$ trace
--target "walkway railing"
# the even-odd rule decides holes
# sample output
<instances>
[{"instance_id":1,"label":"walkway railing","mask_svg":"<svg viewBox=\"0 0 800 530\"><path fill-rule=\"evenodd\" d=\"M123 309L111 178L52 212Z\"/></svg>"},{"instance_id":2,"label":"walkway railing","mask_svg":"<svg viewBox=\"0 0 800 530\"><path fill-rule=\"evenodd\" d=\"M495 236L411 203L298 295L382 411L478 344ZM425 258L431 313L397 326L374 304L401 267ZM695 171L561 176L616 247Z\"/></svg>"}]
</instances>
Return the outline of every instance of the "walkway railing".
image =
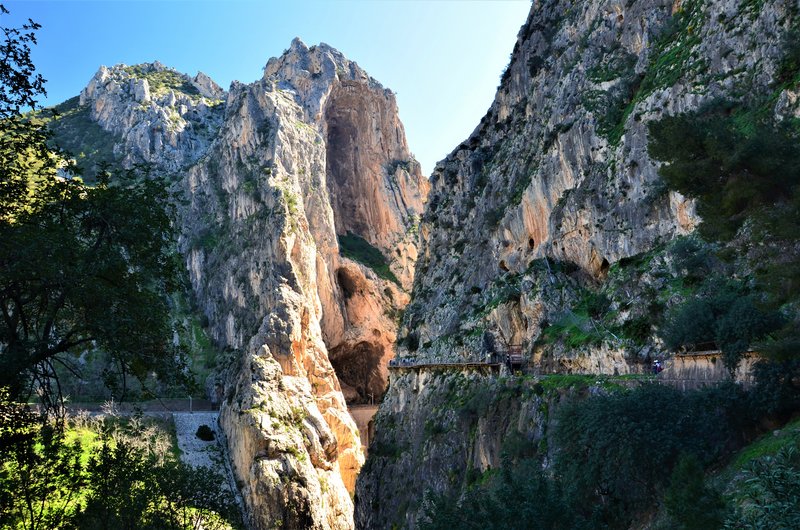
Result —
<instances>
[{"instance_id":1,"label":"walkway railing","mask_svg":"<svg viewBox=\"0 0 800 530\"><path fill-rule=\"evenodd\" d=\"M391 370L400 370L407 369L411 370L428 369L449 369L485 368L498 369L505 364L511 369L519 369L527 364L527 360L524 355L521 345L512 345L501 351L489 353L482 359L478 360L449 361L443 362L419 361L417 359L405 358L396 358L389 361L388 368Z\"/></svg>"}]
</instances>

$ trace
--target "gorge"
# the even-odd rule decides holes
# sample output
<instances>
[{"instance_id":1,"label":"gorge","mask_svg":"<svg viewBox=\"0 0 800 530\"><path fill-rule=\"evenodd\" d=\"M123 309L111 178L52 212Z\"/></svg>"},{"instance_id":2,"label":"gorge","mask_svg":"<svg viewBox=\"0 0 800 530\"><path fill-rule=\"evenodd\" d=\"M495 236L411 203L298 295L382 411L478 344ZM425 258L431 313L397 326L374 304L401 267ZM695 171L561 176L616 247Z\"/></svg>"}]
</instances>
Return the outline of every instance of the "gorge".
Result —
<instances>
[{"instance_id":1,"label":"gorge","mask_svg":"<svg viewBox=\"0 0 800 530\"><path fill-rule=\"evenodd\" d=\"M75 152L87 170L100 160L123 167L142 165L169 177L178 207L179 248L196 310L221 359L205 384L208 397L220 407L219 421L250 528L374 529L423 527L432 523L431 506L458 505L517 459L553 475L560 454L559 417L573 403L652 386L651 363L701 351L699 339L669 336L683 308L698 300L713 300L702 311L736 323L711 337L715 343L705 370L721 380L732 375L742 357L750 371L754 345L791 336L798 323L795 268L800 251L793 228L758 231L760 218L747 209L756 196L726 196L723 206L736 204L734 235L717 239L703 232L716 221L701 192L690 194L664 175L664 168L683 168L672 153L687 151L692 162L717 159L694 154L714 142L689 140L706 131L752 139L760 127L794 126L800 114L800 9L795 2L731 0L536 0L519 32L492 106L472 133L425 178L407 143L394 94L333 47L294 40L283 54L269 60L259 81L222 88L206 75L187 76L158 62L100 68L80 95L56 107L61 115L50 123L55 141ZM379 403L368 459L348 407ZM725 440L726 456L778 422L773 409ZM766 172L754 147L732 171L741 183ZM769 197L763 208L795 222L793 191ZM764 260L786 267L788 280L777 289L763 281ZM619 527L648 527L661 513L633 510ZM679 135L669 128L682 115L698 120ZM667 469L676 467L680 452L670 446ZM725 313L741 301L740 314ZM779 378L793 389L792 375ZM683 323L703 320L692 313Z\"/></svg>"}]
</instances>

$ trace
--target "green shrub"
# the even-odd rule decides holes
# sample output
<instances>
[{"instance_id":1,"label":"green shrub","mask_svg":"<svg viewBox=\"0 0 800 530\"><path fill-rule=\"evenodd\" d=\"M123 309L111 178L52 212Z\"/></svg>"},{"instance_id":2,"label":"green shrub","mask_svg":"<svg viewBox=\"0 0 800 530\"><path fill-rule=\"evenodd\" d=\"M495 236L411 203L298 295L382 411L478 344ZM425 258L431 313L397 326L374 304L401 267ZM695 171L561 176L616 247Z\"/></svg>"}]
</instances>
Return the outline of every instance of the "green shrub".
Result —
<instances>
[{"instance_id":1,"label":"green shrub","mask_svg":"<svg viewBox=\"0 0 800 530\"><path fill-rule=\"evenodd\" d=\"M703 468L697 458L691 455L683 455L678 462L671 476L669 486L664 495L664 503L669 517L677 530L712 530L721 528L725 519L726 505L720 493L705 483L705 476Z\"/></svg>"},{"instance_id":2,"label":"green shrub","mask_svg":"<svg viewBox=\"0 0 800 530\"><path fill-rule=\"evenodd\" d=\"M699 232L708 238L726 241L733 237L746 219L760 214L761 209L781 202L790 201L800 183L800 144L797 140L797 135L790 125L752 116L747 109L724 102L717 102L695 113L664 118L649 125L650 139L648 150L653 158L667 163L658 171L670 188L698 199L698 212L703 219Z\"/></svg>"},{"instance_id":3,"label":"green shrub","mask_svg":"<svg viewBox=\"0 0 800 530\"><path fill-rule=\"evenodd\" d=\"M445 496L439 496L426 492L424 504L424 514L419 527L424 530L450 530L455 528L467 530L487 530L517 528L545 528L554 530L575 528L578 521L575 512L569 504L559 484L544 475L538 462L534 460L523 460L516 463L505 458L497 473L490 473L486 481L478 484L466 494L461 502Z\"/></svg>"},{"instance_id":4,"label":"green shrub","mask_svg":"<svg viewBox=\"0 0 800 530\"><path fill-rule=\"evenodd\" d=\"M559 451L556 457L556 471L565 484L570 484L588 517L593 504L604 505L602 518L613 526L626 526L641 507L651 505L665 486L681 454L693 454L703 466L713 462L738 440L738 421L752 421L745 405L745 395L736 386L686 393L660 385L646 385L627 392L619 392L567 404L558 413L554 438Z\"/></svg>"},{"instance_id":5,"label":"green shrub","mask_svg":"<svg viewBox=\"0 0 800 530\"><path fill-rule=\"evenodd\" d=\"M104 130L101 126L91 119L89 106L79 106L79 98L77 96L53 107L54 117L47 120L47 126L53 135L49 142L50 146L58 146L74 158L79 169L88 182L93 182L101 166L105 163L115 167L119 161L113 150L115 143L119 140L118 136Z\"/></svg>"},{"instance_id":6,"label":"green shrub","mask_svg":"<svg viewBox=\"0 0 800 530\"><path fill-rule=\"evenodd\" d=\"M149 65L144 64L126 67L125 71L134 78L147 79L151 92L155 94L164 93L171 89L192 96L200 96L199 90L193 85L188 77L172 69L165 69L160 71L152 69Z\"/></svg>"},{"instance_id":7,"label":"green shrub","mask_svg":"<svg viewBox=\"0 0 800 530\"><path fill-rule=\"evenodd\" d=\"M800 464L800 448L796 443L782 449L773 457L764 457L752 463L751 467L745 472L744 487L744 496L732 517L725 523L728 528L773 528L777 529L800 528Z\"/></svg>"},{"instance_id":8,"label":"green shrub","mask_svg":"<svg viewBox=\"0 0 800 530\"><path fill-rule=\"evenodd\" d=\"M783 323L783 319L777 311L760 308L753 295L748 294L743 286L732 282L721 282L710 280L704 286L700 294L675 308L660 331L661 336L669 349L677 350L682 347L707 343L714 343L722 351L725 364L731 371L735 369L742 355L754 341L764 338L769 333L778 329Z\"/></svg>"}]
</instances>

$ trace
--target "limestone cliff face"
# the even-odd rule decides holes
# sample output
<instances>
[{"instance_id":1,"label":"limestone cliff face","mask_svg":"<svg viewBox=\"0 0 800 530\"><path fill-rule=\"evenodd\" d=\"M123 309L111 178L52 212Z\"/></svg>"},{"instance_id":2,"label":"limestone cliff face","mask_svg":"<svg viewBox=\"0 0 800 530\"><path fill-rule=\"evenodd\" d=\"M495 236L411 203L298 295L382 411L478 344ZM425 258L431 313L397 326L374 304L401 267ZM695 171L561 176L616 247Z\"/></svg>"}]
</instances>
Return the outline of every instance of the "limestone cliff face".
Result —
<instances>
[{"instance_id":1,"label":"limestone cliff face","mask_svg":"<svg viewBox=\"0 0 800 530\"><path fill-rule=\"evenodd\" d=\"M234 82L226 93L202 73L192 79L158 64L101 68L81 95L80 104L90 107L93 120L122 139L115 147L128 165L144 161L176 176L176 189L183 193L180 246L200 308L208 318L210 332L219 345L238 351L225 375L211 386L221 401L221 423L227 435L233 468L238 478L253 528L349 528L353 526L351 494L363 457L357 429L347 410L345 398L364 401L385 391L387 361L393 354L397 315L407 302L416 259L416 232L428 186L407 146L393 94L337 51L324 44L309 48L297 39L281 57L269 60L262 79L250 85ZM383 256L391 274L371 269L359 253L341 251L339 238L359 238L369 250Z\"/></svg>"},{"instance_id":2,"label":"limestone cliff face","mask_svg":"<svg viewBox=\"0 0 800 530\"><path fill-rule=\"evenodd\" d=\"M683 112L722 98L735 98L748 91L768 93L782 52L782 43L794 11L780 2L769 2L758 12L735 0L695 1L652 0L632 2L600 0L577 4L559 0L542 0L533 3L528 21L522 27L494 102L474 132L436 167L431 177L432 188L421 227L421 246L412 301L407 309L401 338L407 354L425 358L462 358L472 356L484 330L492 331L499 343L522 344L531 355L545 322L553 323L570 302L568 293L542 296L562 270L602 282L614 264L692 230L698 222L692 202L666 191L657 174L657 163L647 155L647 124L663 116ZM778 106L797 99L785 92L778 99Z\"/></svg>"},{"instance_id":3,"label":"limestone cliff face","mask_svg":"<svg viewBox=\"0 0 800 530\"><path fill-rule=\"evenodd\" d=\"M647 155L647 124L664 116L689 111L718 99L738 99L749 93L774 94L777 115L796 115L797 95L774 82L785 36L798 16L795 4L769 0L756 6L736 0L693 0L590 1L536 0L521 29L493 104L470 137L438 164L431 177L432 188L420 229L421 240L413 293L401 327L398 354L417 362L455 361L481 358L492 342L501 351L508 345L519 345L535 370L621 374L640 371L659 346L650 328L639 329L644 338L634 341L604 329L595 329L575 309L598 286L613 285L620 297L609 301L621 327L639 322L636 317L647 310L637 293L648 289L654 298L670 299L669 260L655 250L674 238L691 232L698 222L692 202L665 189L657 174L658 164ZM356 488L356 523L359 528L414 527L421 513L420 492L458 494L469 466L487 467L470 456L476 443L460 427L442 437L419 432L429 411L413 403L436 403L456 414L461 403L447 400L446 375L429 376L424 386L414 371L395 375L377 418L377 442L386 443L381 432L399 433L416 442L372 452ZM599 338L570 344L565 338L571 329ZM493 421L505 425L516 416L500 413ZM504 427L486 435L499 440L508 434ZM537 438L521 427L530 443ZM447 470L453 473L453 483L446 482Z\"/></svg>"},{"instance_id":4,"label":"limestone cliff face","mask_svg":"<svg viewBox=\"0 0 800 530\"><path fill-rule=\"evenodd\" d=\"M194 79L156 62L151 64L133 66L101 67L80 95L80 105L90 107L90 117L108 132L121 136L122 140L115 145L115 152L125 165L130 166L139 163L147 163L156 171L171 173L184 169L202 156L221 123L223 90L204 74L199 72Z\"/></svg>"}]
</instances>

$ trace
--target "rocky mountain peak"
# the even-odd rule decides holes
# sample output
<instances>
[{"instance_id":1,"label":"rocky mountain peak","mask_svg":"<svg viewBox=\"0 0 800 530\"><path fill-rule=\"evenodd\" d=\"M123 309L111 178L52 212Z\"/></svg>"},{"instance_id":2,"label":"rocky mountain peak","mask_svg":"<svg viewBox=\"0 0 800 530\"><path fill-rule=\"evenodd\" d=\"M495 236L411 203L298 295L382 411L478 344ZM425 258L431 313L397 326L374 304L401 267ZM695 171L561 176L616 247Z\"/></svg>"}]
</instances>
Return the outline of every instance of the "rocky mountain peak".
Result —
<instances>
[{"instance_id":1,"label":"rocky mountain peak","mask_svg":"<svg viewBox=\"0 0 800 530\"><path fill-rule=\"evenodd\" d=\"M163 172L175 172L196 162L208 147L222 120L222 102L226 93L205 74L199 73L193 78L156 61L131 66L120 64L111 67L101 66L80 94L80 107L88 107L90 118L108 132L122 139L114 149L124 166L146 163Z\"/></svg>"},{"instance_id":2,"label":"rocky mountain peak","mask_svg":"<svg viewBox=\"0 0 800 530\"><path fill-rule=\"evenodd\" d=\"M309 119L319 120L321 110L335 84L350 83L363 84L371 90L384 92L387 97L393 97L391 91L384 89L381 84L371 77L356 63L348 59L339 51L327 44L323 43L309 47L297 36L286 51L279 57L273 57L267 63L264 69L263 81L273 85L278 89L291 93L295 96L297 103L306 110Z\"/></svg>"}]
</instances>

